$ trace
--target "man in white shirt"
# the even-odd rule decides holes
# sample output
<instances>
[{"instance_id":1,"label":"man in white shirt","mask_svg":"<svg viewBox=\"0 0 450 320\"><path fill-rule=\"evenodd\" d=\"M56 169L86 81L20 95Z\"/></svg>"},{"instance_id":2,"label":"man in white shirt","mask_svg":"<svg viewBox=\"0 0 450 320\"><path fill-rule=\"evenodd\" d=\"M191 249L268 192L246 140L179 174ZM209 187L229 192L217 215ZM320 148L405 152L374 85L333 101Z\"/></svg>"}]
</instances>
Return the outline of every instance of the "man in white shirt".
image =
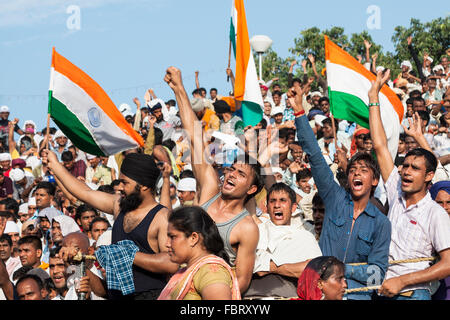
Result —
<instances>
[{"instance_id":1,"label":"man in white shirt","mask_svg":"<svg viewBox=\"0 0 450 320\"><path fill-rule=\"evenodd\" d=\"M428 257L437 252L441 260L429 267L429 262L406 263L390 265L386 274L385 279L378 293L385 297L398 300L403 299L431 300L431 289L430 282L443 279L450 276L450 219L445 210L432 200L428 191L428 187L434 176L437 165L437 159L430 151L420 148L408 151L399 174L387 146L387 140L381 119L378 93L389 78L390 70L386 72L378 71L377 78L369 92L369 117L370 129L374 147L387 193L388 201L390 206L388 216L392 226L391 242L389 252L389 260L398 260ZM421 131L420 124L408 130ZM424 136L419 134L418 139L425 140ZM409 298L404 297L409 293Z\"/></svg>"},{"instance_id":2,"label":"man in white shirt","mask_svg":"<svg viewBox=\"0 0 450 320\"><path fill-rule=\"evenodd\" d=\"M283 183L276 183L269 189L267 197L267 210L271 220L262 221L258 221L259 235L259 240L256 252L256 258L254 268L254 276L246 295L259 295L263 294L288 297L292 295L292 288L290 280L296 282L308 262L312 259L322 255L319 245L312 233L291 223L291 219L292 215L297 208L296 195L294 191L287 185ZM266 288L263 293L258 289L265 286ZM295 296L295 288L293 291Z\"/></svg>"}]
</instances>

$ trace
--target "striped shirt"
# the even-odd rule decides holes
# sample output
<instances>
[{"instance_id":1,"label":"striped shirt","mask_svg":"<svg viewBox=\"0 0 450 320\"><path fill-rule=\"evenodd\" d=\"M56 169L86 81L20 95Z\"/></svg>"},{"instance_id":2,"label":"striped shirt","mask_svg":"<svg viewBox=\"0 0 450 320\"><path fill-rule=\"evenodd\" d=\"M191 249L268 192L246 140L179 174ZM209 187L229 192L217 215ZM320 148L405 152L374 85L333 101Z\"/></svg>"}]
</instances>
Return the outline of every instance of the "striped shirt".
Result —
<instances>
[{"instance_id":1,"label":"striped shirt","mask_svg":"<svg viewBox=\"0 0 450 320\"><path fill-rule=\"evenodd\" d=\"M428 191L425 197L416 203L407 207L406 202L401 189L401 178L395 165L394 168L385 184L388 199L390 207L388 217L391 222L392 230L390 247L389 252L389 260L400 260L426 257L430 257L450 247L450 218L444 209L433 200ZM431 266L429 261L399 264L390 265L386 274L387 279L423 270ZM423 289L431 290L430 283L422 283L405 287L401 292L412 290Z\"/></svg>"}]
</instances>

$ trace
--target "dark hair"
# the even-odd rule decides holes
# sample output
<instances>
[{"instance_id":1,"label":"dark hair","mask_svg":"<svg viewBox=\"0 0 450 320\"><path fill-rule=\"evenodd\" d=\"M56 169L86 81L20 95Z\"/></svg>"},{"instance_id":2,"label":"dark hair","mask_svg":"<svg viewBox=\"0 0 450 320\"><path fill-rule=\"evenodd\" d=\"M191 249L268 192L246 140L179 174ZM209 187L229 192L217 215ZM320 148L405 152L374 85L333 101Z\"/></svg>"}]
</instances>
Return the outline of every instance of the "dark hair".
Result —
<instances>
[{"instance_id":1,"label":"dark hair","mask_svg":"<svg viewBox=\"0 0 450 320\"><path fill-rule=\"evenodd\" d=\"M186 169L187 170L183 170L180 174L180 180L184 178L195 178L194 174L192 170Z\"/></svg>"},{"instance_id":2,"label":"dark hair","mask_svg":"<svg viewBox=\"0 0 450 320\"><path fill-rule=\"evenodd\" d=\"M259 123L261 125L262 129L266 129L267 127L267 120L263 118Z\"/></svg>"},{"instance_id":3,"label":"dark hair","mask_svg":"<svg viewBox=\"0 0 450 320\"><path fill-rule=\"evenodd\" d=\"M59 246L55 246L57 247L50 248L49 252L49 256L50 258L54 258L59 254L61 247Z\"/></svg>"},{"instance_id":4,"label":"dark hair","mask_svg":"<svg viewBox=\"0 0 450 320\"><path fill-rule=\"evenodd\" d=\"M215 88L211 88L210 91L210 92L213 91L217 91L215 92L219 91Z\"/></svg>"},{"instance_id":5,"label":"dark hair","mask_svg":"<svg viewBox=\"0 0 450 320\"><path fill-rule=\"evenodd\" d=\"M419 97L421 96L421 92L420 91L416 89L417 90L412 90L409 94L411 101L410 103L412 104L413 100L415 97ZM408 101L407 102L408 104Z\"/></svg>"},{"instance_id":6,"label":"dark hair","mask_svg":"<svg viewBox=\"0 0 450 320\"><path fill-rule=\"evenodd\" d=\"M31 279L35 281L38 285L39 289L40 290L44 289L44 285L42 280L39 276L32 274L26 274L21 277L20 277L15 286L18 288L19 284L26 280Z\"/></svg>"},{"instance_id":7,"label":"dark hair","mask_svg":"<svg viewBox=\"0 0 450 320\"><path fill-rule=\"evenodd\" d=\"M224 259L228 263L230 263L228 254L226 253L223 240L220 235L216 224L204 209L198 206L187 206L178 208L172 211L168 220L176 229L184 233L188 237L194 232L199 234L203 240L203 244L207 251Z\"/></svg>"},{"instance_id":8,"label":"dark hair","mask_svg":"<svg viewBox=\"0 0 450 320\"><path fill-rule=\"evenodd\" d=\"M114 188L114 187L119 185L119 184L124 182L120 179L116 179L112 181L110 185Z\"/></svg>"},{"instance_id":9,"label":"dark hair","mask_svg":"<svg viewBox=\"0 0 450 320\"><path fill-rule=\"evenodd\" d=\"M114 194L115 192L113 187L110 183L110 185L100 185L97 190L97 191L106 192L104 193Z\"/></svg>"},{"instance_id":10,"label":"dark hair","mask_svg":"<svg viewBox=\"0 0 450 320\"><path fill-rule=\"evenodd\" d=\"M6 198L1 201L0 200L0 204L4 204L5 206L5 210L13 210L15 217L16 220L18 217L19 205L17 201L11 198Z\"/></svg>"},{"instance_id":11,"label":"dark hair","mask_svg":"<svg viewBox=\"0 0 450 320\"><path fill-rule=\"evenodd\" d=\"M301 169L296 175L296 180L298 183L301 179L310 178L312 177L312 174L310 170L308 169Z\"/></svg>"},{"instance_id":12,"label":"dark hair","mask_svg":"<svg viewBox=\"0 0 450 320\"><path fill-rule=\"evenodd\" d=\"M162 145L172 151L176 146L176 144L173 140L169 139L166 139L168 140L163 141Z\"/></svg>"},{"instance_id":13,"label":"dark hair","mask_svg":"<svg viewBox=\"0 0 450 320\"><path fill-rule=\"evenodd\" d=\"M199 89L195 89L192 91L192 95L196 94L201 95L201 90Z\"/></svg>"},{"instance_id":14,"label":"dark hair","mask_svg":"<svg viewBox=\"0 0 450 320\"><path fill-rule=\"evenodd\" d=\"M246 196L245 203L247 202L253 197L261 191L264 185L263 177L261 175L261 170L262 168L260 163L254 158L247 153L242 154L238 155L233 163L234 164L240 162L244 163L250 166L253 172L253 178L252 185L256 185L257 189L256 192Z\"/></svg>"},{"instance_id":15,"label":"dark hair","mask_svg":"<svg viewBox=\"0 0 450 320\"><path fill-rule=\"evenodd\" d=\"M429 124L430 119L430 115L426 111L422 110L417 110L419 111L415 111L419 114L418 115L421 119L426 121L426 125L425 126Z\"/></svg>"},{"instance_id":16,"label":"dark hair","mask_svg":"<svg viewBox=\"0 0 450 320\"><path fill-rule=\"evenodd\" d=\"M350 168L356 163L360 161L363 161L371 170L373 174L373 178L375 179L379 179L380 173L380 169L378 164L375 160L370 154L363 152L357 152L350 160L348 163L346 173L347 177L349 174Z\"/></svg>"},{"instance_id":17,"label":"dark hair","mask_svg":"<svg viewBox=\"0 0 450 320\"><path fill-rule=\"evenodd\" d=\"M29 271L33 270L33 267L31 266L22 266L13 273L13 277L12 277L14 281L21 278L26 275ZM16 285L17 287L17 284Z\"/></svg>"},{"instance_id":18,"label":"dark hair","mask_svg":"<svg viewBox=\"0 0 450 320\"><path fill-rule=\"evenodd\" d=\"M8 242L9 246L12 247L12 240L10 236L7 234L5 233L1 235L0 238L0 242L4 242L4 241Z\"/></svg>"},{"instance_id":19,"label":"dark hair","mask_svg":"<svg viewBox=\"0 0 450 320\"><path fill-rule=\"evenodd\" d=\"M77 206L75 217L74 216L75 220L81 219L81 215L85 212L90 211L94 212L98 217L98 213L97 210L93 207L87 204L83 204L78 207Z\"/></svg>"},{"instance_id":20,"label":"dark hair","mask_svg":"<svg viewBox=\"0 0 450 320\"><path fill-rule=\"evenodd\" d=\"M64 151L61 155L61 161L65 162L68 161L72 161L74 159L73 156L72 152L68 151Z\"/></svg>"},{"instance_id":21,"label":"dark hair","mask_svg":"<svg viewBox=\"0 0 450 320\"><path fill-rule=\"evenodd\" d=\"M100 216L96 217L91 221L89 228L89 230L92 230L92 227L95 223L100 222L106 223L109 228L110 226L110 224L108 220L107 219Z\"/></svg>"},{"instance_id":22,"label":"dark hair","mask_svg":"<svg viewBox=\"0 0 450 320\"><path fill-rule=\"evenodd\" d=\"M277 183L273 184L267 193L267 197L266 198L268 204L269 202L270 197L273 192L284 192L288 194L289 198L291 201L291 205L295 203L296 203L296 194L294 190L284 183L282 182Z\"/></svg>"},{"instance_id":23,"label":"dark hair","mask_svg":"<svg viewBox=\"0 0 450 320\"><path fill-rule=\"evenodd\" d=\"M324 205L324 203L322 199L318 193L316 193L313 198L312 201L312 205L315 206Z\"/></svg>"},{"instance_id":24,"label":"dark hair","mask_svg":"<svg viewBox=\"0 0 450 320\"><path fill-rule=\"evenodd\" d=\"M305 268L309 268L316 271L322 280L326 281L337 271L335 270L340 270L345 271L345 264L333 256L321 256L311 260L306 266Z\"/></svg>"},{"instance_id":25,"label":"dark hair","mask_svg":"<svg viewBox=\"0 0 450 320\"><path fill-rule=\"evenodd\" d=\"M56 188L53 183L46 181L41 181L43 182L39 182L35 189L36 190L41 189L45 189L47 193L51 196L54 196L56 191Z\"/></svg>"},{"instance_id":26,"label":"dark hair","mask_svg":"<svg viewBox=\"0 0 450 320\"><path fill-rule=\"evenodd\" d=\"M425 149L421 148L418 148L411 150L405 155L405 159L410 156L415 156L424 157L425 159L426 173L431 172L435 172L438 164L437 160L433 153Z\"/></svg>"},{"instance_id":27,"label":"dark hair","mask_svg":"<svg viewBox=\"0 0 450 320\"><path fill-rule=\"evenodd\" d=\"M176 101L173 99L171 99L169 100L165 103L171 106L175 106L176 105Z\"/></svg>"},{"instance_id":28,"label":"dark hair","mask_svg":"<svg viewBox=\"0 0 450 320\"><path fill-rule=\"evenodd\" d=\"M324 101L328 102L329 104L329 98L325 96L323 98L322 96L319 100L319 105Z\"/></svg>"},{"instance_id":29,"label":"dark hair","mask_svg":"<svg viewBox=\"0 0 450 320\"><path fill-rule=\"evenodd\" d=\"M425 105L426 103L424 99L420 96L419 97L413 98L413 105L415 101L416 102L420 102L424 104Z\"/></svg>"},{"instance_id":30,"label":"dark hair","mask_svg":"<svg viewBox=\"0 0 450 320\"><path fill-rule=\"evenodd\" d=\"M281 97L282 96L282 92L278 90L277 90L273 92L272 95L273 97L273 95L277 95Z\"/></svg>"},{"instance_id":31,"label":"dark hair","mask_svg":"<svg viewBox=\"0 0 450 320\"><path fill-rule=\"evenodd\" d=\"M42 243L39 237L38 237L34 235L30 235L23 237L18 240L18 246L22 245L23 244L33 244L34 248L37 250L42 250Z\"/></svg>"},{"instance_id":32,"label":"dark hair","mask_svg":"<svg viewBox=\"0 0 450 320\"><path fill-rule=\"evenodd\" d=\"M322 121L323 127L326 124L330 126L331 128L332 126L332 119L330 118L326 118ZM335 126L334 127L336 133L338 129L338 123L337 119L334 119L334 122Z\"/></svg>"},{"instance_id":33,"label":"dark hair","mask_svg":"<svg viewBox=\"0 0 450 320\"><path fill-rule=\"evenodd\" d=\"M399 134L399 140L405 142L406 134L403 132Z\"/></svg>"},{"instance_id":34,"label":"dark hair","mask_svg":"<svg viewBox=\"0 0 450 320\"><path fill-rule=\"evenodd\" d=\"M163 141L163 133L161 129L154 127L154 145L162 145Z\"/></svg>"}]
</instances>

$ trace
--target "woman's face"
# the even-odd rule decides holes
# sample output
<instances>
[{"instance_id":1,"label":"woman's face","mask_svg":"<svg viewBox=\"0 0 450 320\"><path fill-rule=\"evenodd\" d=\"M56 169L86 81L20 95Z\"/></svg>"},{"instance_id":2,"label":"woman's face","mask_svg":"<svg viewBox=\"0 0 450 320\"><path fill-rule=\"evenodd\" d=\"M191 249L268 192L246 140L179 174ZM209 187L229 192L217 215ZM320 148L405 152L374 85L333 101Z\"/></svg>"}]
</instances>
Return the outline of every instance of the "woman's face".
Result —
<instances>
[{"instance_id":1,"label":"woman's face","mask_svg":"<svg viewBox=\"0 0 450 320\"><path fill-rule=\"evenodd\" d=\"M340 268L336 268L335 265L333 268L335 269L333 273L326 281L320 280L321 289L325 297L324 300L342 300L344 294L347 287L347 283L344 274L344 270Z\"/></svg>"},{"instance_id":2,"label":"woman's face","mask_svg":"<svg viewBox=\"0 0 450 320\"><path fill-rule=\"evenodd\" d=\"M168 225L168 231L167 235L168 235L166 246L168 249L168 253L171 261L179 264L186 263L190 259L191 251L192 253L191 241L190 237L186 237L185 233L176 229L171 222Z\"/></svg>"}]
</instances>

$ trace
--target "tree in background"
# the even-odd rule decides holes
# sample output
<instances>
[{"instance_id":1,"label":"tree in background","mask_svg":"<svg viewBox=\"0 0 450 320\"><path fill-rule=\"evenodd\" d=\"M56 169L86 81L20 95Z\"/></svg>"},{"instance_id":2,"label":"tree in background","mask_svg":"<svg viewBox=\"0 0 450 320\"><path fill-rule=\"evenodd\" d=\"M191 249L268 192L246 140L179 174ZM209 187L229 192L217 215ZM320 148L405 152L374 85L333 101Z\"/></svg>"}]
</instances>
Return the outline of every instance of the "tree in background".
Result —
<instances>
[{"instance_id":1,"label":"tree in background","mask_svg":"<svg viewBox=\"0 0 450 320\"><path fill-rule=\"evenodd\" d=\"M426 51L438 64L439 59L445 54L450 44L450 17L434 19L430 22L422 23L417 19L412 18L409 27L397 26L392 37L395 52L383 52L382 46L375 43L369 33L365 30L360 33L352 33L349 38L344 32L344 28L337 26L324 30L314 27L300 31L300 36L294 39L294 46L288 50L293 56L283 59L271 47L263 56L263 62L262 69L263 79L267 81L276 77L284 90L287 90L287 75L291 61L296 60L298 66L305 65L308 76L314 76L308 55L312 54L315 59L316 68L319 73L325 68L325 58L324 35L326 35L334 42L362 63L370 62L375 57L376 65L391 69L391 74L395 76L401 72L400 63L405 60L410 60L414 66L414 70L417 71L408 50L407 40L408 36L413 36L413 44L419 55L420 60ZM304 67L298 67L294 73L295 77L303 78ZM369 46L369 56L367 56L367 46ZM255 63L258 58L255 54ZM313 88L318 86L314 84Z\"/></svg>"}]
</instances>

